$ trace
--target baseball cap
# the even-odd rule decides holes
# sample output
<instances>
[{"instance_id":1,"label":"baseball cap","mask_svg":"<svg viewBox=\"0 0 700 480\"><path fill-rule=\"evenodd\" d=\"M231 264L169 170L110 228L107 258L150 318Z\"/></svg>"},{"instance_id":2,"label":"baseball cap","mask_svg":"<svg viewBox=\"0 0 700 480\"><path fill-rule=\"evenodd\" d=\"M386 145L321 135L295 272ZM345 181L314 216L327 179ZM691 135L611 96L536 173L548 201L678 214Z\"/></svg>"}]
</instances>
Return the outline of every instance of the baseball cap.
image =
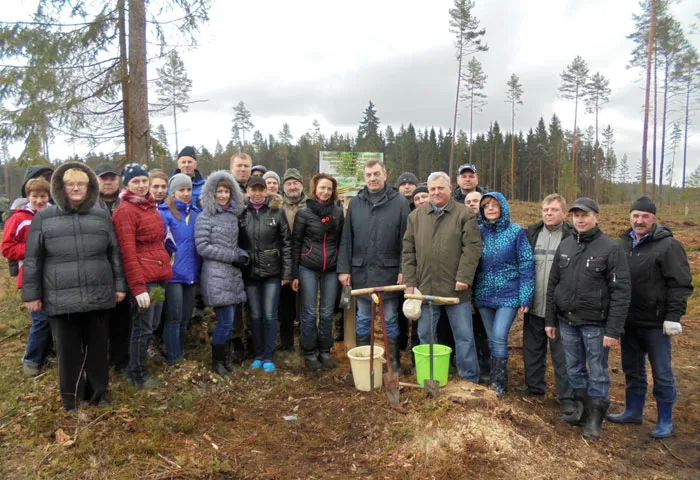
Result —
<instances>
[{"instance_id":1,"label":"baseball cap","mask_svg":"<svg viewBox=\"0 0 700 480\"><path fill-rule=\"evenodd\" d=\"M267 188L266 181L260 176L251 176L249 180L246 185L246 188L250 188L256 185L261 185L266 188Z\"/></svg>"},{"instance_id":2,"label":"baseball cap","mask_svg":"<svg viewBox=\"0 0 700 480\"><path fill-rule=\"evenodd\" d=\"M588 197L580 197L574 201L569 209L569 213L575 210L581 210L585 212L592 212L599 213L599 207L596 202L592 199Z\"/></svg>"},{"instance_id":3,"label":"baseball cap","mask_svg":"<svg viewBox=\"0 0 700 480\"><path fill-rule=\"evenodd\" d=\"M99 177L106 174L111 174L119 176L116 166L110 163L104 163L99 165L95 169L95 174Z\"/></svg>"},{"instance_id":4,"label":"baseball cap","mask_svg":"<svg viewBox=\"0 0 700 480\"><path fill-rule=\"evenodd\" d=\"M466 164L461 164L458 169L458 174L462 174L465 171L470 171L473 173L477 173L477 169L475 165L474 164L464 163Z\"/></svg>"}]
</instances>

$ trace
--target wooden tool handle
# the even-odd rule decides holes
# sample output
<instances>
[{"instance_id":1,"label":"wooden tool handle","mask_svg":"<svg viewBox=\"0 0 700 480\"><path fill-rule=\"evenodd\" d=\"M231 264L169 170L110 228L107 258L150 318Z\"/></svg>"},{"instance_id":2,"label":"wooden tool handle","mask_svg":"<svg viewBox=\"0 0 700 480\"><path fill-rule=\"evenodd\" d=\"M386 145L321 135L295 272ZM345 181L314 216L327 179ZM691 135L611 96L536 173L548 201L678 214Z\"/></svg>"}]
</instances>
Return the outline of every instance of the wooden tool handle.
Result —
<instances>
[{"instance_id":1,"label":"wooden tool handle","mask_svg":"<svg viewBox=\"0 0 700 480\"><path fill-rule=\"evenodd\" d=\"M454 305L459 303L459 298L455 297L446 297L426 295L410 294L404 294L404 298L409 299L425 301L431 301L436 304L445 304Z\"/></svg>"},{"instance_id":2,"label":"wooden tool handle","mask_svg":"<svg viewBox=\"0 0 700 480\"><path fill-rule=\"evenodd\" d=\"M372 294L373 293L389 292L396 291L402 291L406 289L406 285L388 285L390 286L375 287L359 289L352 290L351 293L352 296Z\"/></svg>"}]
</instances>

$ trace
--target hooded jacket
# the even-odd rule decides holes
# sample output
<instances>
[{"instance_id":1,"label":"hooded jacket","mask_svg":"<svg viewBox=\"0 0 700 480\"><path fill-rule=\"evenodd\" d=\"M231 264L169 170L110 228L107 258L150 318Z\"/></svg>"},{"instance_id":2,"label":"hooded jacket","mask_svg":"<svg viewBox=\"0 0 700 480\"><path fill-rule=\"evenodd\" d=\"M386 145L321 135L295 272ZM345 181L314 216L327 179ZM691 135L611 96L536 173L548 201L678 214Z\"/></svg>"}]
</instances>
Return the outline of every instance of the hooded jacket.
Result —
<instances>
[{"instance_id":1,"label":"hooded jacket","mask_svg":"<svg viewBox=\"0 0 700 480\"><path fill-rule=\"evenodd\" d=\"M112 220L114 224L121 248L125 272L132 295L136 296L147 291L146 283L167 281L173 274L168 254L165 248L165 228L162 220L158 213L152 196L148 193L143 200L127 191L122 194L122 200L112 216Z\"/></svg>"},{"instance_id":2,"label":"hooded jacket","mask_svg":"<svg viewBox=\"0 0 700 480\"><path fill-rule=\"evenodd\" d=\"M5 223L2 240L2 255L9 260L14 260L18 262L17 288L22 289L23 267L23 261L25 256L26 244L29 234L30 225L34 217L37 212L27 204L22 209L12 210L12 215Z\"/></svg>"},{"instance_id":3,"label":"hooded jacket","mask_svg":"<svg viewBox=\"0 0 700 480\"><path fill-rule=\"evenodd\" d=\"M247 299L241 271L235 264L248 262L247 253L238 247L239 233L238 217L245 207L242 194L233 176L228 172L221 170L210 174L203 187L200 197L202 211L197 217L195 229L195 245L202 262L200 284L203 300L206 305L214 307L230 305L245 302ZM225 182L229 187L231 195L228 205L224 207L218 204L215 197L217 186L221 182Z\"/></svg>"},{"instance_id":4,"label":"hooded jacket","mask_svg":"<svg viewBox=\"0 0 700 480\"><path fill-rule=\"evenodd\" d=\"M387 185L378 201L373 205L370 199L370 193L366 186L352 199L346 213L337 267L337 273L350 273L353 289L390 285L396 284L398 276L401 271L401 255L410 207L405 198L396 190Z\"/></svg>"},{"instance_id":5,"label":"hooded jacket","mask_svg":"<svg viewBox=\"0 0 700 480\"><path fill-rule=\"evenodd\" d=\"M240 218L239 244L248 253L250 261L244 272L245 277L255 280L259 280L274 277L279 277L283 280L292 280L291 234L285 213L277 202L267 198L261 208L257 211L249 202Z\"/></svg>"},{"instance_id":6,"label":"hooded jacket","mask_svg":"<svg viewBox=\"0 0 700 480\"><path fill-rule=\"evenodd\" d=\"M628 260L631 279L631 299L625 327L663 328L663 321L680 322L682 316L686 313L687 299L693 293L692 277L685 251L680 243L674 238L671 230L657 223L652 229L647 237L642 239L634 248L631 236L632 229L621 235L622 248Z\"/></svg>"},{"instance_id":7,"label":"hooded jacket","mask_svg":"<svg viewBox=\"0 0 700 480\"><path fill-rule=\"evenodd\" d=\"M474 302L477 307L487 307L491 308L508 307L516 308L532 306L535 288L535 266L532 248L522 227L510 221L510 210L507 200L499 191L483 194L482 202L489 197L494 199L501 205L501 217L494 222L487 221L484 216L483 208L481 206L478 214L482 239L482 255L474 283Z\"/></svg>"},{"instance_id":8,"label":"hooded jacket","mask_svg":"<svg viewBox=\"0 0 700 480\"><path fill-rule=\"evenodd\" d=\"M166 231L170 232L177 247L171 259L173 275L167 283L180 283L193 284L199 282L200 260L195 244L195 226L200 209L193 204L187 204L175 199L174 204L180 216L179 221L170 209L167 201L157 207L165 225Z\"/></svg>"},{"instance_id":9,"label":"hooded jacket","mask_svg":"<svg viewBox=\"0 0 700 480\"><path fill-rule=\"evenodd\" d=\"M199 206L198 200L201 193L201 190L206 180L201 174L199 170L195 169L193 178L191 176L192 184L192 205ZM172 173L171 177L179 173L182 173L179 168ZM168 191L168 195L174 192Z\"/></svg>"},{"instance_id":10,"label":"hooded jacket","mask_svg":"<svg viewBox=\"0 0 700 480\"><path fill-rule=\"evenodd\" d=\"M97 177L89 167L80 162L67 162L58 167L51 180L51 194L56 203L35 215L30 228L25 257L22 296L24 302L42 300L42 312L49 316L109 309L116 306L115 292L126 292L126 284L121 261L119 244L109 215L96 204L99 192ZM76 207L71 206L65 193L63 179L65 171L72 168L79 169L88 174L89 182L85 199Z\"/></svg>"},{"instance_id":11,"label":"hooded jacket","mask_svg":"<svg viewBox=\"0 0 700 480\"><path fill-rule=\"evenodd\" d=\"M299 265L313 271L323 273L336 271L338 251L344 223L344 216L342 207L335 205L330 215L322 220L308 205L312 202L317 202L316 198L311 198L306 201L307 206L298 211L295 218L292 239L293 277L299 278ZM326 231L323 226L329 221L332 226Z\"/></svg>"},{"instance_id":12,"label":"hooded jacket","mask_svg":"<svg viewBox=\"0 0 700 480\"><path fill-rule=\"evenodd\" d=\"M591 325L604 327L606 336L619 339L623 333L631 295L630 277L628 263L621 246L605 234L597 226L585 232L573 231L570 236L562 240L556 252L550 275L547 292L547 304L545 320L546 326L556 327L558 322L564 322L573 327Z\"/></svg>"}]
</instances>

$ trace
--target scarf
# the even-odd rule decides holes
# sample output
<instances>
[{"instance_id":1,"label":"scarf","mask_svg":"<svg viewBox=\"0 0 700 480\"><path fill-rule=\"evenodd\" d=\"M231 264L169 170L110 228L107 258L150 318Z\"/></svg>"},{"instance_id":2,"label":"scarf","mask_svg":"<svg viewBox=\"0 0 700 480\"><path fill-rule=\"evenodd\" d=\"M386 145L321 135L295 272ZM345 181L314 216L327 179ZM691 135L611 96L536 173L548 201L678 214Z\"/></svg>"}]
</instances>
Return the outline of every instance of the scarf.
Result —
<instances>
[{"instance_id":1,"label":"scarf","mask_svg":"<svg viewBox=\"0 0 700 480\"><path fill-rule=\"evenodd\" d=\"M321 203L318 199L314 198L307 201L307 206L314 214L318 216L321 221L323 230L324 232L328 232L334 228L333 221L336 218L332 215L335 205L330 201Z\"/></svg>"}]
</instances>

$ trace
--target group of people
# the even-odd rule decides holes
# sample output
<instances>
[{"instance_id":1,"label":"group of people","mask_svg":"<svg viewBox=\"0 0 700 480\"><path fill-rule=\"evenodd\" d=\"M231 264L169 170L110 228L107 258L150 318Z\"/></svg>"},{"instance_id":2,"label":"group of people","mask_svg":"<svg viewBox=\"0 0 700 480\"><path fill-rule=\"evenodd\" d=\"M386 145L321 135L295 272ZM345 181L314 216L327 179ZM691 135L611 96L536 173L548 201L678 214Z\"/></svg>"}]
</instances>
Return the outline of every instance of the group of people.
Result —
<instances>
[{"instance_id":1,"label":"group of people","mask_svg":"<svg viewBox=\"0 0 700 480\"><path fill-rule=\"evenodd\" d=\"M620 340L627 384L625 412L607 417L613 423L641 423L646 387L645 358L650 360L659 415L654 437L663 438L672 434L672 408L676 395L671 359L670 336L678 334L693 283L683 247L656 219L656 205L645 196L632 204L629 230L618 243L599 230L600 209L592 199L581 197L568 208L564 197L552 193L542 202L542 221L525 229L511 221L509 203L503 194L482 189L475 164L460 165L455 189L447 173L433 172L423 184L410 172L402 173L392 188L384 163L372 159L363 166L365 185L343 210L335 177L323 173L313 176L307 196L300 171L290 167L281 178L243 153L233 154L229 171L215 171L206 178L199 172L193 147L181 150L173 176L130 163L119 172L107 163L92 169L79 162L28 171L20 204L15 205L3 237L2 255L20 262L17 282L33 322L23 362L26 374L36 375L45 361L53 337L58 358L60 389L64 408L73 411L82 399L97 404L107 402L109 365L126 372L127 380L141 389L158 385L148 368L148 347L160 327L168 365L183 361L185 333L198 296L215 311L216 323L211 343L212 370L228 376L241 361L247 330L253 356L250 368L274 373L279 325L280 349L293 349L294 322L299 312L299 346L307 369L332 368L333 316L341 287L364 288L404 283L407 292L458 298L460 303L434 308L439 322L431 322L432 308L423 308L414 331L422 344L445 329L454 345L456 370L464 380L490 384L500 399L508 390L508 335L519 311L524 314L523 338L526 385L519 389L525 394L544 395L547 345L551 352L563 420L583 427L584 437L598 439L609 404L608 353ZM410 328L401 307L399 294L386 294L384 307L391 362L398 371ZM357 296L356 344L370 344L371 300Z\"/></svg>"}]
</instances>

